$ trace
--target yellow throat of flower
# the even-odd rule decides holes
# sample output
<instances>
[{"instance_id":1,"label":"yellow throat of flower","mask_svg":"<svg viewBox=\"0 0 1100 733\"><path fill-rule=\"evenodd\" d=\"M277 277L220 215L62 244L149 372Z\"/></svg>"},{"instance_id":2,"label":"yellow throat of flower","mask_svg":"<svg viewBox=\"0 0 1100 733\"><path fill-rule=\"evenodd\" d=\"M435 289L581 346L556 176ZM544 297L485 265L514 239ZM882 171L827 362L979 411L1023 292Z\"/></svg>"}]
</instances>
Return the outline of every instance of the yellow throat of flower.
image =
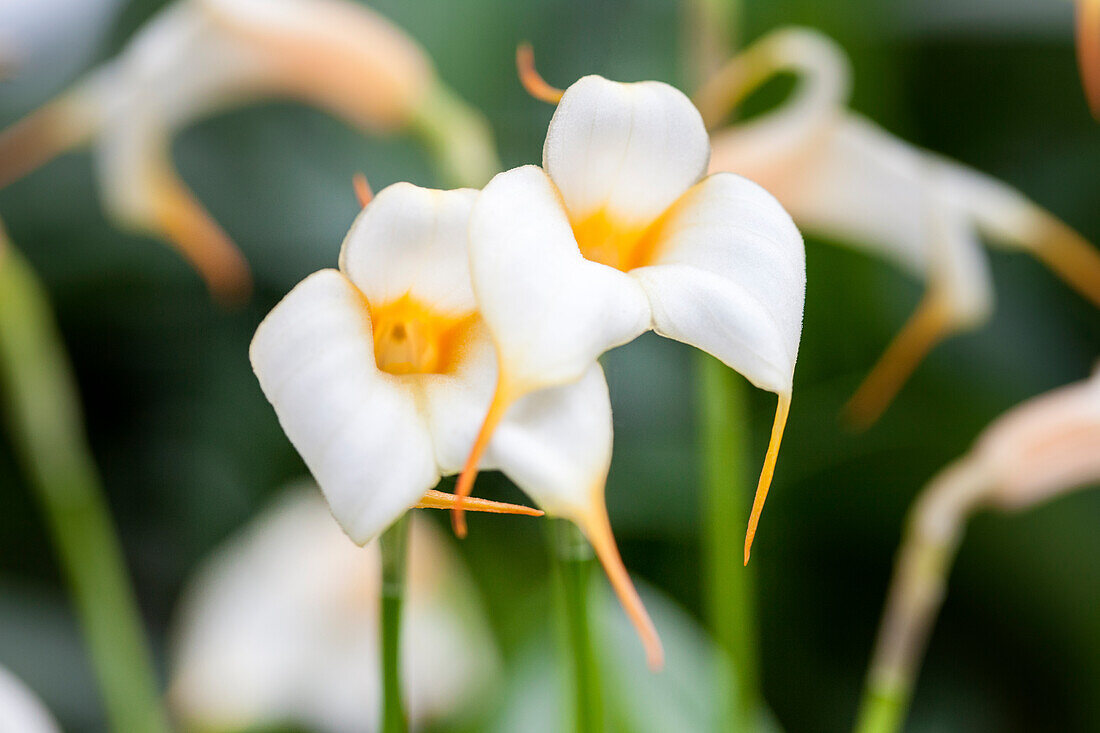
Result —
<instances>
[{"instance_id":1,"label":"yellow throat of flower","mask_svg":"<svg viewBox=\"0 0 1100 733\"><path fill-rule=\"evenodd\" d=\"M455 316L436 311L407 294L397 299L381 305L370 307L376 363L379 369L392 375L427 374L444 374L452 372L458 363L470 329L477 317L474 313Z\"/></svg>"},{"instance_id":2,"label":"yellow throat of flower","mask_svg":"<svg viewBox=\"0 0 1100 733\"><path fill-rule=\"evenodd\" d=\"M626 272L650 264L656 254L657 234L661 220L647 225L630 225L617 220L609 214L606 208L601 208L581 218L572 222L573 232L581 252L585 258Z\"/></svg>"}]
</instances>

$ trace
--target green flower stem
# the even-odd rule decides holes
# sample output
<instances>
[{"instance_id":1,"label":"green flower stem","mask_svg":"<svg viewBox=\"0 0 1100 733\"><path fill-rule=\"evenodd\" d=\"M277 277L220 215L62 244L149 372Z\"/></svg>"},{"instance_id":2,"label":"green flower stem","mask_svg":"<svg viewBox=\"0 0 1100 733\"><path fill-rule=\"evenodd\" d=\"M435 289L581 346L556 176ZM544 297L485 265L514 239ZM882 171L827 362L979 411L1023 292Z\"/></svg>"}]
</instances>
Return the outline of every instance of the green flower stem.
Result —
<instances>
[{"instance_id":1,"label":"green flower stem","mask_svg":"<svg viewBox=\"0 0 1100 733\"><path fill-rule=\"evenodd\" d=\"M899 552L855 727L856 733L894 733L901 729L908 710L917 673L930 633L946 592L947 579L969 516L986 498L990 487L987 474L981 463L964 458L949 466L936 476L914 503Z\"/></svg>"},{"instance_id":2,"label":"green flower stem","mask_svg":"<svg viewBox=\"0 0 1100 733\"><path fill-rule=\"evenodd\" d=\"M714 357L699 353L697 367L698 401L702 478L704 490L704 581L705 605L714 639L732 667L732 689L722 702L724 708L718 718L720 730L746 730L760 703L756 625L753 601L754 584L752 568L742 566L742 551L747 512L752 500L747 468L748 437L743 429L747 421L744 380Z\"/></svg>"},{"instance_id":3,"label":"green flower stem","mask_svg":"<svg viewBox=\"0 0 1100 733\"><path fill-rule=\"evenodd\" d=\"M443 183L448 186L481 188L501 169L490 126L484 116L438 80L416 110L411 121L411 129L421 140L433 157Z\"/></svg>"},{"instance_id":4,"label":"green flower stem","mask_svg":"<svg viewBox=\"0 0 1100 733\"><path fill-rule=\"evenodd\" d=\"M380 540L382 563L381 624L382 642L382 668L383 694L382 733L405 733L409 728L403 700L400 661L400 628L405 586L409 518L406 514L382 534Z\"/></svg>"},{"instance_id":5,"label":"green flower stem","mask_svg":"<svg viewBox=\"0 0 1100 733\"><path fill-rule=\"evenodd\" d=\"M549 520L550 545L556 580L561 631L569 662L565 667L571 674L571 686L573 725L568 729L581 733L598 733L604 730L603 700L599 671L592 644L588 608L591 575L595 564L593 551L581 532L573 523L563 519Z\"/></svg>"},{"instance_id":6,"label":"green flower stem","mask_svg":"<svg viewBox=\"0 0 1100 733\"><path fill-rule=\"evenodd\" d=\"M79 616L112 729L121 733L169 731L166 717L161 705L152 662L123 557L82 426L78 395L45 292L28 264L6 242L0 231L0 384L4 399L4 414L14 449L38 495Z\"/></svg>"}]
</instances>

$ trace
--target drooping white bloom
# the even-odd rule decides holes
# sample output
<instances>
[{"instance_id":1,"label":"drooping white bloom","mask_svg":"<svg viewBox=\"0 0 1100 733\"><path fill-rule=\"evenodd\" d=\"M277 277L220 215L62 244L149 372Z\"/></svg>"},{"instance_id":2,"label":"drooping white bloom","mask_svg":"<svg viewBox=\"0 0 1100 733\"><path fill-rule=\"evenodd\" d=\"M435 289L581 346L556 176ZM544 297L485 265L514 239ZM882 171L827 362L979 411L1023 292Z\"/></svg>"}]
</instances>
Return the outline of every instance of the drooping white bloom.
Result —
<instances>
[{"instance_id":1,"label":"drooping white bloom","mask_svg":"<svg viewBox=\"0 0 1100 733\"><path fill-rule=\"evenodd\" d=\"M787 414L801 330L806 268L801 236L780 204L760 186L727 172L704 178L711 150L701 115L683 93L659 82L623 84L588 75L569 87L561 98L546 137L543 168L527 166L500 174L484 188L471 219L471 269L478 301L501 358L501 379L481 436L484 441L517 398L547 387L575 382L605 350L629 341L648 329L701 348L746 376L754 385L778 394L779 406L746 542L746 554L768 487ZM582 517L594 503L590 500L570 508L574 517ZM468 491L474 472L466 471L456 493ZM466 469L475 468L477 450ZM551 499L535 495L541 504Z\"/></svg>"},{"instance_id":2,"label":"drooping white bloom","mask_svg":"<svg viewBox=\"0 0 1100 733\"><path fill-rule=\"evenodd\" d=\"M339 530L313 486L290 491L204 563L184 593L174 635L170 703L181 720L196 730L240 730L294 723L322 733L347 733L376 730L381 716L379 611L381 584L380 557L376 542L360 549ZM413 521L411 527L401 653L401 665L411 724L417 728L470 711L493 685L499 671L498 653L469 578L446 539L429 521Z\"/></svg>"},{"instance_id":3,"label":"drooping white bloom","mask_svg":"<svg viewBox=\"0 0 1100 733\"><path fill-rule=\"evenodd\" d=\"M907 530L900 550L868 676L869 694L908 695L914 683L921 656L946 591L946 582L954 555L963 538L968 519L978 511L990 507L1008 511L1023 510L1069 491L1100 483L1100 370L1088 380L1036 397L1007 412L984 431L969 452L937 474L919 496L910 512Z\"/></svg>"},{"instance_id":4,"label":"drooping white bloom","mask_svg":"<svg viewBox=\"0 0 1100 733\"><path fill-rule=\"evenodd\" d=\"M735 58L704 86L696 98L709 125L717 127L734 104L775 74L792 71L800 80L790 98L770 113L713 132L710 171L731 171L752 178L777 197L804 231L865 249L892 261L928 284L925 299L850 404L853 419L865 425L875 420L926 352L942 337L984 323L992 309L994 296L982 240L1035 254L1091 300L1100 304L1100 258L1076 233L1009 186L940 156L911 146L847 107L851 73L844 52L828 38L812 30L792 28L772 32Z\"/></svg>"},{"instance_id":5,"label":"drooping white bloom","mask_svg":"<svg viewBox=\"0 0 1100 733\"><path fill-rule=\"evenodd\" d=\"M401 183L383 190L356 220L342 247L339 270L324 270L311 275L293 289L259 326L249 351L254 370L283 427L318 482L340 524L356 543L369 541L410 508L444 476L458 472L470 452L497 382L497 359L470 282L467 233L476 190L436 191ZM549 512L573 518L576 505L594 503L583 525L657 664L660 645L615 549L603 503L603 488L611 459L612 431L610 403L602 369L593 361L573 383L530 395L517 404L484 453L483 468L499 468Z\"/></svg>"},{"instance_id":6,"label":"drooping white bloom","mask_svg":"<svg viewBox=\"0 0 1100 733\"><path fill-rule=\"evenodd\" d=\"M248 291L248 271L240 254L183 183L172 165L170 147L172 135L185 125L216 110L270 96L289 97L325 109L363 131L385 133L410 126L442 92L429 59L419 45L398 28L364 6L345 0L178 0L151 19L115 59L95 71L73 89L5 132L0 139L0 186L11 181L60 151L93 141L104 203L109 213L124 226L168 239L189 259L216 295L232 298ZM493 157L468 138L463 155Z\"/></svg>"},{"instance_id":7,"label":"drooping white bloom","mask_svg":"<svg viewBox=\"0 0 1100 733\"><path fill-rule=\"evenodd\" d=\"M25 684L4 667L0 667L0 730L4 733L60 733L60 728L44 705Z\"/></svg>"}]
</instances>

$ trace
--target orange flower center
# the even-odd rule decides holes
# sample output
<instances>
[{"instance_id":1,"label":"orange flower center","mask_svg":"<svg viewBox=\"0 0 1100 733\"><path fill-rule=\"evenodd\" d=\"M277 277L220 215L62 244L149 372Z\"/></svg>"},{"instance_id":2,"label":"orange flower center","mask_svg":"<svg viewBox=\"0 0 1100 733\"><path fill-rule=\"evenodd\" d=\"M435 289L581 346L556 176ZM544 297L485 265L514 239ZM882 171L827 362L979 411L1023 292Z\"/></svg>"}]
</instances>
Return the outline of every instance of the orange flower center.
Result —
<instances>
[{"instance_id":1,"label":"orange flower center","mask_svg":"<svg viewBox=\"0 0 1100 733\"><path fill-rule=\"evenodd\" d=\"M370 306L376 363L379 369L394 375L425 374L444 374L452 372L457 365L472 325L477 317L475 313L456 315L440 313L407 294L397 299L378 306Z\"/></svg>"},{"instance_id":2,"label":"orange flower center","mask_svg":"<svg viewBox=\"0 0 1100 733\"><path fill-rule=\"evenodd\" d=\"M652 263L656 250L658 225L661 220L647 225L630 225L615 220L604 207L580 219L572 221L572 228L581 252L585 258L626 272Z\"/></svg>"}]
</instances>

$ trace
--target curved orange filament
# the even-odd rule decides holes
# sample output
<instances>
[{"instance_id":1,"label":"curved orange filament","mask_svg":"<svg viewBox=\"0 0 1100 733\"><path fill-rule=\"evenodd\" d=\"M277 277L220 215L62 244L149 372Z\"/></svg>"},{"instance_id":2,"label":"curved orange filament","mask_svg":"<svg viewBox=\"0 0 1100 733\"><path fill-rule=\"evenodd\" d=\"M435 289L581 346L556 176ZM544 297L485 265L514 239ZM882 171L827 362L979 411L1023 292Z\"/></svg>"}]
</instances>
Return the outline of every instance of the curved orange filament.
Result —
<instances>
[{"instance_id":1,"label":"curved orange filament","mask_svg":"<svg viewBox=\"0 0 1100 733\"><path fill-rule=\"evenodd\" d=\"M521 83L525 90L534 98L555 105L559 103L563 95L564 91L548 84L539 73L536 68L532 46L528 43L522 43L517 46L516 55L516 62L517 72Z\"/></svg>"},{"instance_id":2,"label":"curved orange filament","mask_svg":"<svg viewBox=\"0 0 1100 733\"><path fill-rule=\"evenodd\" d=\"M252 283L248 265L240 251L184 185L169 174L165 174L156 192L155 217L162 233L191 264L203 279L214 298L223 304L232 305L246 301L251 293Z\"/></svg>"},{"instance_id":3,"label":"curved orange filament","mask_svg":"<svg viewBox=\"0 0 1100 733\"><path fill-rule=\"evenodd\" d=\"M594 505L588 516L579 525L589 541L606 573L612 587L632 624L635 628L644 647L649 668L654 672L660 671L664 664L664 652L658 633L640 598L624 565L613 536L606 509L601 497Z\"/></svg>"},{"instance_id":4,"label":"curved orange filament","mask_svg":"<svg viewBox=\"0 0 1100 733\"><path fill-rule=\"evenodd\" d=\"M791 399L790 395L779 395L770 439L755 495L746 533L744 549L744 565L748 564L752 546L765 502L769 492L786 423L788 417Z\"/></svg>"},{"instance_id":5,"label":"curved orange filament","mask_svg":"<svg viewBox=\"0 0 1100 733\"><path fill-rule=\"evenodd\" d=\"M950 322L947 312L937 295L929 293L924 298L908 321L894 339L843 409L845 418L854 429L861 430L868 428L876 422L929 351L948 334Z\"/></svg>"},{"instance_id":6,"label":"curved orange filament","mask_svg":"<svg viewBox=\"0 0 1100 733\"><path fill-rule=\"evenodd\" d=\"M368 180L364 174L360 172L355 174L352 179L353 189L357 200L363 209L370 203L373 198L373 192Z\"/></svg>"},{"instance_id":7,"label":"curved orange filament","mask_svg":"<svg viewBox=\"0 0 1100 733\"><path fill-rule=\"evenodd\" d=\"M1031 250L1035 256L1080 294L1100 308L1100 252L1089 244L1080 234L1057 220L1052 219L1044 224L1044 234Z\"/></svg>"},{"instance_id":8,"label":"curved orange filament","mask_svg":"<svg viewBox=\"0 0 1100 733\"><path fill-rule=\"evenodd\" d=\"M1076 18L1077 55L1080 72L1087 100L1093 116L1100 122L1100 0L1078 0Z\"/></svg>"},{"instance_id":9,"label":"curved orange filament","mask_svg":"<svg viewBox=\"0 0 1100 733\"><path fill-rule=\"evenodd\" d=\"M510 514L539 517L543 516L544 512L535 508L514 504L498 502L475 497L466 497L463 501L465 510L501 514ZM456 495L435 490L429 490L414 507L420 509L452 509L457 501Z\"/></svg>"},{"instance_id":10,"label":"curved orange filament","mask_svg":"<svg viewBox=\"0 0 1100 733\"><path fill-rule=\"evenodd\" d=\"M454 533L460 538L464 538L468 532L464 514L465 500L471 493L478 471L478 466L491 440L493 434L510 406L518 397L501 375L485 418L466 462L456 484L455 496L456 500L452 510L452 525Z\"/></svg>"}]
</instances>

